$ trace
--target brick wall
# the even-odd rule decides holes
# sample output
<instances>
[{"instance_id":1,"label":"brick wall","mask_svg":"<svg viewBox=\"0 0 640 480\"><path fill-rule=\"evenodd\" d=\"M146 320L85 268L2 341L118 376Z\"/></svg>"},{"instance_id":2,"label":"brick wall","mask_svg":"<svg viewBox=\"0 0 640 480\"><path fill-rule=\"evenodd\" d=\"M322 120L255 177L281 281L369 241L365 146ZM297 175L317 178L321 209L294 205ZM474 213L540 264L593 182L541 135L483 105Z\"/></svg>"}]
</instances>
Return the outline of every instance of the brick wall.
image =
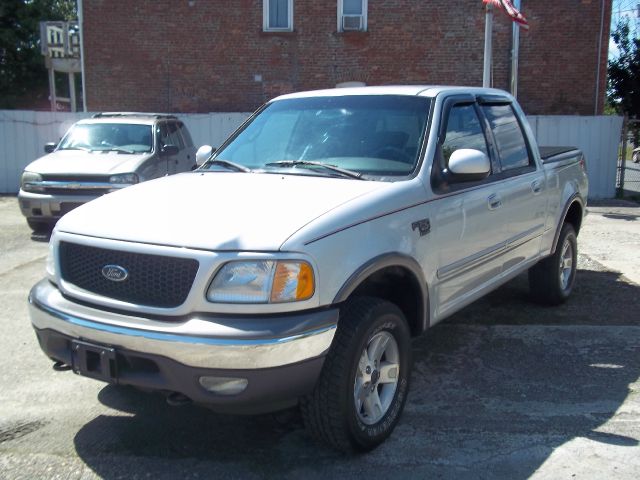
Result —
<instances>
[{"instance_id":1,"label":"brick wall","mask_svg":"<svg viewBox=\"0 0 640 480\"><path fill-rule=\"evenodd\" d=\"M274 33L262 31L262 0L171 0L140 1L116 0L83 0L86 93L88 110L128 110L196 112L223 111L251 111L273 96L294 91L331 87L343 81L361 81L369 85L394 84L435 84L482 85L484 29L484 10L481 0L369 0L367 32L337 33L337 1L294 0L294 32ZM523 11L530 21L531 31L521 31L519 90L518 96L527 114L594 114L602 0L522 0ZM493 87L509 89L511 22L498 11L494 17L494 46ZM598 97L598 113L603 109L611 0L604 0L605 10Z\"/></svg>"}]
</instances>

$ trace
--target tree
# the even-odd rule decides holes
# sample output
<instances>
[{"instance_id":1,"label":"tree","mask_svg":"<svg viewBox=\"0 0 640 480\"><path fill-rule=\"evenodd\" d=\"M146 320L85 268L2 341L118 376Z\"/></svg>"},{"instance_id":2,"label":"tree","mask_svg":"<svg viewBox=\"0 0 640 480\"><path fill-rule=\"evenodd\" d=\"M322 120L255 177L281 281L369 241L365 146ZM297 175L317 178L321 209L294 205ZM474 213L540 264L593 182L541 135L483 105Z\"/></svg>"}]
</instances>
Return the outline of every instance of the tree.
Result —
<instances>
[{"instance_id":1,"label":"tree","mask_svg":"<svg viewBox=\"0 0 640 480\"><path fill-rule=\"evenodd\" d=\"M619 53L617 57L610 60L608 66L608 89L607 94L609 105L615 109L619 114L626 114L631 118L640 118L640 41L631 30L629 20L625 18L620 20L612 34L612 38L618 49Z\"/></svg>"},{"instance_id":2,"label":"tree","mask_svg":"<svg viewBox=\"0 0 640 480\"><path fill-rule=\"evenodd\" d=\"M43 57L40 52L40 38L39 21L74 20L76 16L76 0L3 0L0 4L0 108L15 108L22 99L31 97L35 94L47 92L47 74Z\"/></svg>"}]
</instances>

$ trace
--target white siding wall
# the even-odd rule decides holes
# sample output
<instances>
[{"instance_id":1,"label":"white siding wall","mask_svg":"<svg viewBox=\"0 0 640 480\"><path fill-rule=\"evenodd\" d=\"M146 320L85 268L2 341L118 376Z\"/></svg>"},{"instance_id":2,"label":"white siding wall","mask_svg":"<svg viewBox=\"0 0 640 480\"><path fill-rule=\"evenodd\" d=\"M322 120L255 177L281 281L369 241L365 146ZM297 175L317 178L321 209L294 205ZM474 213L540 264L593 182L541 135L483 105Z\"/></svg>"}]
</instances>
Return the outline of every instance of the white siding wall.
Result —
<instances>
[{"instance_id":1,"label":"white siding wall","mask_svg":"<svg viewBox=\"0 0 640 480\"><path fill-rule=\"evenodd\" d=\"M530 116L529 120L540 145L562 145L577 146L585 152L590 182L590 198L612 198L615 194L617 151L620 136L622 121L620 117L603 116L595 117L560 116ZM16 193L19 189L19 178L26 165L44 154L43 147L46 142L57 141L74 121L90 116L90 113L66 113L0 110L0 193ZM209 144L216 147L248 117L250 113L212 113L208 114L178 114L189 129L196 145Z\"/></svg>"}]
</instances>

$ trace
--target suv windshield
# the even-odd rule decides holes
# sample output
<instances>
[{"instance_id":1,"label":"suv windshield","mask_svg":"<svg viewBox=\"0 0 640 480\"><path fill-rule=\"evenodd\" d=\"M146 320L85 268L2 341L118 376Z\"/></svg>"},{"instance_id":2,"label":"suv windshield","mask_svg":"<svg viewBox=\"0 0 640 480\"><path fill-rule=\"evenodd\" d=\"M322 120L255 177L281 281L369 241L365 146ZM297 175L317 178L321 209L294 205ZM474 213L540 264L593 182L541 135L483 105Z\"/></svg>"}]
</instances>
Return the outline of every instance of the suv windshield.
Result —
<instances>
[{"instance_id":1,"label":"suv windshield","mask_svg":"<svg viewBox=\"0 0 640 480\"><path fill-rule=\"evenodd\" d=\"M296 170L300 172L336 176L341 172L326 168L317 168L325 164L353 173L383 179L410 175L417 163L429 112L430 98L396 95L358 95L350 96L316 97L281 100L269 104L233 138L216 153L215 159L228 161L254 170L269 171ZM215 162L208 165L214 169Z\"/></svg>"},{"instance_id":2,"label":"suv windshield","mask_svg":"<svg viewBox=\"0 0 640 480\"><path fill-rule=\"evenodd\" d=\"M148 125L115 123L95 123L93 124L77 124L67 134L60 143L58 150L71 149L76 149L92 151L116 151L124 153L133 153L152 152L152 127Z\"/></svg>"}]
</instances>

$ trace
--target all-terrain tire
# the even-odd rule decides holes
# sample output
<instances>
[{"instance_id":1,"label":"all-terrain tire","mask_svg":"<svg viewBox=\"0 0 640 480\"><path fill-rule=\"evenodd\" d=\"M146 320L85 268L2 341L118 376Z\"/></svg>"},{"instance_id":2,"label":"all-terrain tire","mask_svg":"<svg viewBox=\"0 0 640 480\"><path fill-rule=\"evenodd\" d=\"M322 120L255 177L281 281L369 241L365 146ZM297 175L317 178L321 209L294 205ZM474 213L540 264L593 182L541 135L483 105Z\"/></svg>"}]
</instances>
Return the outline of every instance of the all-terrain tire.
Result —
<instances>
[{"instance_id":1,"label":"all-terrain tire","mask_svg":"<svg viewBox=\"0 0 640 480\"><path fill-rule=\"evenodd\" d=\"M409 327L403 314L397 306L387 301L371 297L360 297L347 302L342 309L335 337L327 356L319 379L313 392L301 400L301 410L305 425L309 433L318 440L336 449L347 452L368 451L376 447L390 435L398 422L408 394L411 364L411 343ZM382 348L382 342L385 347L384 354L377 360L372 360ZM372 361L365 369L365 359ZM366 406L377 405L368 411ZM395 377L391 376L395 365Z\"/></svg>"},{"instance_id":2,"label":"all-terrain tire","mask_svg":"<svg viewBox=\"0 0 640 480\"><path fill-rule=\"evenodd\" d=\"M536 302L548 305L557 305L566 301L570 295L575 282L577 263L577 241L574 227L566 222L562 227L554 254L542 260L528 270L530 294Z\"/></svg>"}]
</instances>

